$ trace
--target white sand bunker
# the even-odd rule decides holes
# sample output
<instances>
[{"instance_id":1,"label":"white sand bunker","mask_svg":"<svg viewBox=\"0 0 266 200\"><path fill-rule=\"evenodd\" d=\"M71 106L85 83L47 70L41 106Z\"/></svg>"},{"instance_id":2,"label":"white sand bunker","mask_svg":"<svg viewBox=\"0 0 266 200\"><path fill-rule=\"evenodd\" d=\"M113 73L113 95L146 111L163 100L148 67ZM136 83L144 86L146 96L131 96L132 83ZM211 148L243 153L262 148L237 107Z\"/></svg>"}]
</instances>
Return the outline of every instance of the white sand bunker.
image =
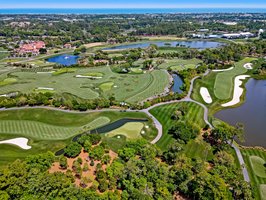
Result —
<instances>
[{"instance_id":1,"label":"white sand bunker","mask_svg":"<svg viewBox=\"0 0 266 200\"><path fill-rule=\"evenodd\" d=\"M211 70L214 72L220 72L232 70L234 67L229 67L231 68L223 69Z\"/></svg>"},{"instance_id":2,"label":"white sand bunker","mask_svg":"<svg viewBox=\"0 0 266 200\"><path fill-rule=\"evenodd\" d=\"M207 88L205 87L201 87L200 89L200 93L204 101L209 104L212 103L212 99L209 93Z\"/></svg>"},{"instance_id":3,"label":"white sand bunker","mask_svg":"<svg viewBox=\"0 0 266 200\"><path fill-rule=\"evenodd\" d=\"M48 90L53 91L54 89L55 88L42 87L38 87L37 90Z\"/></svg>"},{"instance_id":4,"label":"white sand bunker","mask_svg":"<svg viewBox=\"0 0 266 200\"><path fill-rule=\"evenodd\" d=\"M31 148L32 147L27 145L28 141L28 139L26 138L13 138L15 139L3 140L5 141L0 141L0 144L9 144L19 146L21 148L26 150L31 149Z\"/></svg>"},{"instance_id":5,"label":"white sand bunker","mask_svg":"<svg viewBox=\"0 0 266 200\"><path fill-rule=\"evenodd\" d=\"M240 75L236 77L234 83L234 88L233 99L231 101L221 105L224 107L227 107L232 106L240 102L240 98L244 90L244 89L240 87L242 85L242 81L240 81L246 78L251 76L248 75Z\"/></svg>"},{"instance_id":6,"label":"white sand bunker","mask_svg":"<svg viewBox=\"0 0 266 200\"><path fill-rule=\"evenodd\" d=\"M250 70L251 68L252 70L252 63L247 63L243 65L243 67Z\"/></svg>"},{"instance_id":7,"label":"white sand bunker","mask_svg":"<svg viewBox=\"0 0 266 200\"><path fill-rule=\"evenodd\" d=\"M35 72L38 74L51 74L55 72L56 71L49 71L45 72Z\"/></svg>"},{"instance_id":8,"label":"white sand bunker","mask_svg":"<svg viewBox=\"0 0 266 200\"><path fill-rule=\"evenodd\" d=\"M86 78L97 79L101 79L102 77L91 76L83 75L76 75L76 78Z\"/></svg>"}]
</instances>

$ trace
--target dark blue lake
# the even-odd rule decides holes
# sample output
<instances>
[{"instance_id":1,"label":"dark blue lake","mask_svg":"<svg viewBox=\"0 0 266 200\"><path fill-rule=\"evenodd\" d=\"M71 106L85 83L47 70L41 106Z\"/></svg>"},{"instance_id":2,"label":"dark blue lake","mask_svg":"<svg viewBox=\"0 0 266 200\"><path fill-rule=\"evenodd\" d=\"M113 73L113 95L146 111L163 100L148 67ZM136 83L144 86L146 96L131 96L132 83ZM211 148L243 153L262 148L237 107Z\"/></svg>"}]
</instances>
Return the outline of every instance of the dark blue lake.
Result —
<instances>
[{"instance_id":1,"label":"dark blue lake","mask_svg":"<svg viewBox=\"0 0 266 200\"><path fill-rule=\"evenodd\" d=\"M68 54L64 54L62 55L61 55L53 57L47 59L48 62L51 62L66 66L70 66L76 64L77 64L77 59L78 61L79 56L72 55Z\"/></svg>"},{"instance_id":2,"label":"dark blue lake","mask_svg":"<svg viewBox=\"0 0 266 200\"><path fill-rule=\"evenodd\" d=\"M174 83L171 89L173 92L180 94L184 91L181 90L181 88L183 85L183 81L179 75L175 74L172 75Z\"/></svg>"},{"instance_id":3,"label":"dark blue lake","mask_svg":"<svg viewBox=\"0 0 266 200\"><path fill-rule=\"evenodd\" d=\"M245 141L242 145L253 146L260 146L266 148L266 80L260 80L250 79L245 86L247 91L246 94L245 102L239 107L222 110L216 113L214 116L234 126L237 122L243 123L245 128L244 129L244 135Z\"/></svg>"},{"instance_id":4,"label":"dark blue lake","mask_svg":"<svg viewBox=\"0 0 266 200\"><path fill-rule=\"evenodd\" d=\"M225 44L224 43L211 41L206 41L202 40L204 41L164 41L152 42L152 41L140 43L128 44L115 46L107 48L102 49L105 50L118 50L127 49L142 48L146 48L153 44L157 45L159 47L170 47L183 46L191 48L201 49L212 48L216 48L221 46Z\"/></svg>"}]
</instances>

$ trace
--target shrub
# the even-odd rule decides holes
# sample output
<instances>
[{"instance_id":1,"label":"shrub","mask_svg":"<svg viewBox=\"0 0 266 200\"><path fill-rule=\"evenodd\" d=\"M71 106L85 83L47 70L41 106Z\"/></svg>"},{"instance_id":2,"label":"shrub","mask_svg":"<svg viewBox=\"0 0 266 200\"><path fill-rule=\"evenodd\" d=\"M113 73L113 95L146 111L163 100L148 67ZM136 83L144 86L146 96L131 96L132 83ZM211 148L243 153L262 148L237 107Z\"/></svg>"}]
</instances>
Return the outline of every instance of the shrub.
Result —
<instances>
[{"instance_id":1,"label":"shrub","mask_svg":"<svg viewBox=\"0 0 266 200\"><path fill-rule=\"evenodd\" d=\"M68 157L72 157L72 158L76 157L80 154L82 147L79 143L75 142L71 143L64 149L64 151L66 156Z\"/></svg>"}]
</instances>

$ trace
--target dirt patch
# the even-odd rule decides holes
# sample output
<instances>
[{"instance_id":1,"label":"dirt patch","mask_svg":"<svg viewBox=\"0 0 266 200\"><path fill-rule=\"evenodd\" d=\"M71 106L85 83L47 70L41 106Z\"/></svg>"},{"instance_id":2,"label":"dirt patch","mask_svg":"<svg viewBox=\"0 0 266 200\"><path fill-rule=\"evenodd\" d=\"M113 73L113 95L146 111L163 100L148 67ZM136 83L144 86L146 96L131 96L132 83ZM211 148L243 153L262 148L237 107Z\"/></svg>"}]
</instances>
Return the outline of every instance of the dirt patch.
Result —
<instances>
[{"instance_id":1,"label":"dirt patch","mask_svg":"<svg viewBox=\"0 0 266 200\"><path fill-rule=\"evenodd\" d=\"M85 46L87 48L92 48L93 47L105 45L105 43L101 42L96 42L94 43L90 43L82 45Z\"/></svg>"},{"instance_id":2,"label":"dirt patch","mask_svg":"<svg viewBox=\"0 0 266 200\"><path fill-rule=\"evenodd\" d=\"M96 167L98 163L101 163L101 161L94 160L94 165L92 166L90 165L91 161L91 160L89 157L89 153L83 151L83 148L82 151L76 158L67 158L67 162L68 166L67 169L62 169L60 166L59 162L55 162L49 170L49 173L61 172L66 173L68 169L69 170L70 170L75 179L75 185L81 187L81 180L85 178L88 180L87 186L82 186L83 188L87 188L92 186L95 181L96 177ZM81 168L83 169L83 168L86 162L88 165L88 171L83 171L82 173L82 177L80 178L75 176L76 174L74 170L72 169L74 161L78 159L79 158L83 159L82 160ZM109 152L105 154L107 155L108 154L109 155L111 159L110 164L107 165L102 163L102 170L106 172L106 168L112 163L115 158L117 158L117 154L111 150L109 150Z\"/></svg>"}]
</instances>

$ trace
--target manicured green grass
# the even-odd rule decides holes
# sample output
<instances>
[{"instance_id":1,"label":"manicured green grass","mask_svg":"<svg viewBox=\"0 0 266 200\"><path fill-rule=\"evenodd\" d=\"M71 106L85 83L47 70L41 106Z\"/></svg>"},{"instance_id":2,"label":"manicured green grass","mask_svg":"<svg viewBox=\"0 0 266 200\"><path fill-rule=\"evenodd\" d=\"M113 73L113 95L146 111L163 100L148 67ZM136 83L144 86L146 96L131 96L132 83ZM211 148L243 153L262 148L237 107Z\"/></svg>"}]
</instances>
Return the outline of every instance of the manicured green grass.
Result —
<instances>
[{"instance_id":1,"label":"manicured green grass","mask_svg":"<svg viewBox=\"0 0 266 200\"><path fill-rule=\"evenodd\" d=\"M165 60L165 62L160 65L159 64L159 68L166 69L170 67L173 70L177 70L177 71L186 69L191 68L195 68L197 64L201 63L203 61L201 61L197 59L191 59L185 60L176 58L174 59Z\"/></svg>"},{"instance_id":2,"label":"manicured green grass","mask_svg":"<svg viewBox=\"0 0 266 200\"><path fill-rule=\"evenodd\" d=\"M123 135L124 136L128 139L135 139L142 138L142 137L140 133L143 128L144 124L140 122L129 122L119 128L105 134L105 136L110 137L119 136Z\"/></svg>"},{"instance_id":3,"label":"manicured green grass","mask_svg":"<svg viewBox=\"0 0 266 200\"><path fill-rule=\"evenodd\" d=\"M266 200L266 184L261 184L260 187L260 193L262 200Z\"/></svg>"},{"instance_id":4,"label":"manicured green grass","mask_svg":"<svg viewBox=\"0 0 266 200\"><path fill-rule=\"evenodd\" d=\"M16 146L4 144L1 144L0 147L1 154L0 155L0 167L1 167L16 160L17 159L25 159L26 156L43 153L48 151L55 152L65 147L68 142L69 144L70 140L58 141L35 141L29 140L29 144L32 148L28 150L23 150L20 148ZM0 138L2 141L3 136L2 133ZM16 136L11 137L15 139ZM5 138L7 138L6 135Z\"/></svg>"},{"instance_id":5,"label":"manicured green grass","mask_svg":"<svg viewBox=\"0 0 266 200\"><path fill-rule=\"evenodd\" d=\"M186 122L193 123L194 126L199 128L203 128L205 125L205 123L203 119L204 112L203 108L196 104L191 102L183 102L179 103L174 103L156 107L151 110L150 109L150 113L154 115L159 121L162 124L163 128L163 135L161 139L156 143L160 148L164 149L168 148L167 147L173 140L172 136L168 134L168 131L175 122L175 121L171 119L171 115L182 106L187 106L188 110L184 117L184 121Z\"/></svg>"},{"instance_id":6,"label":"manicured green grass","mask_svg":"<svg viewBox=\"0 0 266 200\"><path fill-rule=\"evenodd\" d=\"M111 111L87 113L71 113L46 109L29 108L25 109L4 111L0 111L0 140L4 140L19 137L25 137L29 139L29 144L33 148L29 150L24 150L12 145L0 144L0 165L6 164L13 161L18 158L24 158L29 155L50 151L55 152L66 146L70 141L72 137L82 132L96 128L123 118L147 118L148 122L144 123L151 127L151 131L146 134L144 138L150 141L155 137L157 133L152 123L151 119L148 118L146 114L138 112L127 112Z\"/></svg>"},{"instance_id":7,"label":"manicured green grass","mask_svg":"<svg viewBox=\"0 0 266 200\"><path fill-rule=\"evenodd\" d=\"M103 91L104 92L111 90L114 84L113 82L107 82L102 84L98 87Z\"/></svg>"},{"instance_id":8,"label":"manicured green grass","mask_svg":"<svg viewBox=\"0 0 266 200\"><path fill-rule=\"evenodd\" d=\"M87 76L98 77L102 77L103 75L103 73L99 72L90 72L92 73L87 73L82 75Z\"/></svg>"},{"instance_id":9,"label":"manicured green grass","mask_svg":"<svg viewBox=\"0 0 266 200\"><path fill-rule=\"evenodd\" d=\"M249 157L253 172L254 172L256 176L263 178L266 178L266 166L263 165L266 164L266 162L263 158L256 156L251 156Z\"/></svg>"},{"instance_id":10,"label":"manicured green grass","mask_svg":"<svg viewBox=\"0 0 266 200\"><path fill-rule=\"evenodd\" d=\"M156 71L138 74L119 74L114 72L108 67L96 67L92 68L77 68L75 71L70 68L65 68L61 69L54 74L61 74L57 76L49 73L35 73L40 70L34 69L30 70L26 70L0 74L0 80L16 77L17 81L16 83L5 85L1 87L1 94L5 94L18 91L24 93L32 93L36 88L41 87L54 88L55 92L61 95L64 94L70 94L85 99L94 99L100 97L110 98L108 97L113 96L119 101L126 101L130 103L136 103L156 94L159 94L163 92L165 87L169 84L168 75L163 71ZM103 75L101 79L75 78L76 75L88 74L88 73L100 75L99 74ZM108 89L103 91L98 87L102 84L107 85L103 83L113 82L118 87L108 87ZM44 69L40 71L52 71L52 69ZM65 73L67 72L73 72L71 73Z\"/></svg>"},{"instance_id":11,"label":"manicured green grass","mask_svg":"<svg viewBox=\"0 0 266 200\"><path fill-rule=\"evenodd\" d=\"M141 80L144 82L149 81L149 85L137 93L126 100L127 101L131 103L136 103L143 100L153 96L155 96L163 92L166 87L169 83L169 80L168 75L166 72L159 70L155 70L151 72L151 79L149 80ZM133 86L135 84L132 84L132 88Z\"/></svg>"},{"instance_id":12,"label":"manicured green grass","mask_svg":"<svg viewBox=\"0 0 266 200\"><path fill-rule=\"evenodd\" d=\"M192 64L183 64L185 65L181 65L171 66L171 70L178 71L180 71L186 69L192 69L196 67L196 65Z\"/></svg>"},{"instance_id":13,"label":"manicured green grass","mask_svg":"<svg viewBox=\"0 0 266 200\"><path fill-rule=\"evenodd\" d=\"M9 54L8 52L3 52L8 50L2 48L1 46L0 48L0 60L1 60L7 57ZM2 51L2 52L1 53L1 51Z\"/></svg>"},{"instance_id":14,"label":"manicured green grass","mask_svg":"<svg viewBox=\"0 0 266 200\"><path fill-rule=\"evenodd\" d=\"M1 81L0 82L0 86L3 86L15 83L16 81L17 83L17 79L13 78L7 78Z\"/></svg>"},{"instance_id":15,"label":"manicured green grass","mask_svg":"<svg viewBox=\"0 0 266 200\"><path fill-rule=\"evenodd\" d=\"M126 143L126 137L122 135L121 136L120 138L114 137L107 137L103 136L102 139L103 142L107 143L107 144L110 148L111 149L116 152L118 152L118 150L124 147Z\"/></svg>"},{"instance_id":16,"label":"manicured green grass","mask_svg":"<svg viewBox=\"0 0 266 200\"><path fill-rule=\"evenodd\" d=\"M52 73L52 75L59 75L67 73L73 73L78 69L72 68L62 68L60 69L59 69Z\"/></svg>"},{"instance_id":17,"label":"manicured green grass","mask_svg":"<svg viewBox=\"0 0 266 200\"><path fill-rule=\"evenodd\" d=\"M130 68L131 72L135 74L142 74L143 72L144 71L140 68Z\"/></svg>"},{"instance_id":18,"label":"manicured green grass","mask_svg":"<svg viewBox=\"0 0 266 200\"><path fill-rule=\"evenodd\" d=\"M247 69L243 67L244 64L252 61L256 59L253 58L246 58L236 63L235 64L233 69L228 71L220 72L217 74L216 79L214 86L214 93L217 98L223 100L229 99L233 91L234 79L237 75L239 75L243 74L247 72Z\"/></svg>"},{"instance_id":19,"label":"manicured green grass","mask_svg":"<svg viewBox=\"0 0 266 200\"><path fill-rule=\"evenodd\" d=\"M199 137L194 140L190 140L186 146L185 144L184 150L186 155L191 158L199 159L199 158L204 161L212 160L213 156L212 152L212 148L209 143L207 143L200 137Z\"/></svg>"},{"instance_id":20,"label":"manicured green grass","mask_svg":"<svg viewBox=\"0 0 266 200\"><path fill-rule=\"evenodd\" d=\"M262 165L263 161L266 162L266 151L254 148L253 148L245 149L245 148L240 150L244 158L245 163L247 167L251 181L251 184L253 188L254 196L255 194L255 199L265 199L266 197L266 196L261 196L262 194L265 195L265 189L266 181L266 177L263 177L263 175L265 175L266 167Z\"/></svg>"},{"instance_id":21,"label":"manicured green grass","mask_svg":"<svg viewBox=\"0 0 266 200\"><path fill-rule=\"evenodd\" d=\"M195 68L197 64L201 63L202 61L198 59L189 59L185 60L183 59L175 58L173 59L159 59L164 61L163 62L163 63L158 66L161 69L168 69L169 67L173 70L179 71L182 70L190 68ZM136 66L144 67L142 65L145 60L141 59L140 59L132 63ZM158 59L159 58L154 58L153 61L154 66L157 66L156 62Z\"/></svg>"}]
</instances>

